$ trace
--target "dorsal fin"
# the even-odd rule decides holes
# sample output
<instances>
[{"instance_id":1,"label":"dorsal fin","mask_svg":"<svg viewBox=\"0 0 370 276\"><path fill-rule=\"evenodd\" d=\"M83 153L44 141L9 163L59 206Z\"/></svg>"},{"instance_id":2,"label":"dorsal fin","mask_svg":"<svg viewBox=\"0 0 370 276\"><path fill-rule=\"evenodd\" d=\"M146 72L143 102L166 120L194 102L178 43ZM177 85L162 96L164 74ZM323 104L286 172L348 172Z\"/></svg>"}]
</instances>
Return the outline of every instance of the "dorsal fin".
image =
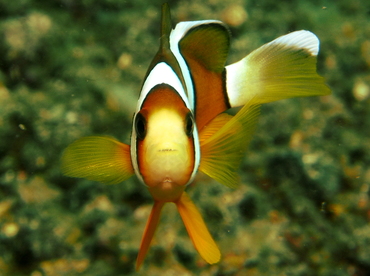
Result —
<instances>
[{"instance_id":1,"label":"dorsal fin","mask_svg":"<svg viewBox=\"0 0 370 276\"><path fill-rule=\"evenodd\" d=\"M194 86L195 103L195 114L198 130L200 130L211 120L216 116L230 107L228 101L224 79L225 65L229 49L229 32L225 25L220 22L214 21L197 25L189 29L184 35L179 42L179 49L186 62L189 69Z\"/></svg>"},{"instance_id":2,"label":"dorsal fin","mask_svg":"<svg viewBox=\"0 0 370 276\"><path fill-rule=\"evenodd\" d=\"M161 25L161 30L160 45L160 49L162 52L166 50L164 49L169 49L170 47L169 37L172 30L172 24L169 6L167 5L169 4L165 3L162 6Z\"/></svg>"},{"instance_id":3,"label":"dorsal fin","mask_svg":"<svg viewBox=\"0 0 370 276\"><path fill-rule=\"evenodd\" d=\"M171 18L169 5L165 2L162 6L161 24L160 39L160 45L159 49L148 68L146 75L144 79L144 83L147 78L155 66L160 63L164 62L170 66L173 71L174 71L181 82L183 87L185 87L185 82L180 68L178 62L172 52L170 48L170 35L173 29L172 26L172 22Z\"/></svg>"},{"instance_id":4,"label":"dorsal fin","mask_svg":"<svg viewBox=\"0 0 370 276\"><path fill-rule=\"evenodd\" d=\"M230 45L230 38L228 30L224 24L216 22L212 22L196 26L189 30L180 41L179 45L181 53L183 54L186 60L192 59L199 63L206 69L212 72L218 73L222 73L224 69Z\"/></svg>"}]
</instances>

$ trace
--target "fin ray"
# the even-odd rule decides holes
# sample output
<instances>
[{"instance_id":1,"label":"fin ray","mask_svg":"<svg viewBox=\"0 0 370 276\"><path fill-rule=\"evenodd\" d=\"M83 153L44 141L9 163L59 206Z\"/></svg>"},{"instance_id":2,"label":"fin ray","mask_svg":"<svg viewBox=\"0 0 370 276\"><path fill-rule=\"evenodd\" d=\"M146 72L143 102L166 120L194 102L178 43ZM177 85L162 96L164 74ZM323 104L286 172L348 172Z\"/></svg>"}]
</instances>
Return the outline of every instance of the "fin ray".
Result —
<instances>
[{"instance_id":1,"label":"fin ray","mask_svg":"<svg viewBox=\"0 0 370 276\"><path fill-rule=\"evenodd\" d=\"M68 176L83 178L108 184L117 184L127 179L133 175L134 171L131 163L130 150L129 146L120 142L113 138L101 136L89 136L77 140L67 147L63 154L61 162L61 169L64 174Z\"/></svg>"},{"instance_id":2,"label":"fin ray","mask_svg":"<svg viewBox=\"0 0 370 276\"><path fill-rule=\"evenodd\" d=\"M233 118L233 116L226 113L221 113L212 120L209 124L205 125L205 126L200 133L199 140L200 145L214 134L231 119Z\"/></svg>"},{"instance_id":3,"label":"fin ray","mask_svg":"<svg viewBox=\"0 0 370 276\"><path fill-rule=\"evenodd\" d=\"M223 114L218 115L200 134L201 160L199 170L210 176L210 177L227 186L233 188L237 187L239 183L237 170L244 155L248 145L252 137L260 111L259 106L250 101L233 117L231 119ZM223 120L225 123L219 130L209 137L204 140L204 136L207 136L208 127L212 128L213 123L217 125L218 124L217 120Z\"/></svg>"}]
</instances>

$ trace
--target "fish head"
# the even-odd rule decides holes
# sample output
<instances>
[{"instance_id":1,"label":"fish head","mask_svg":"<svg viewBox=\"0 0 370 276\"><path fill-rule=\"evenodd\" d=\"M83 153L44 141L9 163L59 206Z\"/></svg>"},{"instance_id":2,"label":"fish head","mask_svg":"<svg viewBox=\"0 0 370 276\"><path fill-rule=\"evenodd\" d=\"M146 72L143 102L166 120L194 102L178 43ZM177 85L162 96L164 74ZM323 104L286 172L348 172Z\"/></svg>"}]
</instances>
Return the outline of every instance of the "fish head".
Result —
<instances>
[{"instance_id":1,"label":"fish head","mask_svg":"<svg viewBox=\"0 0 370 276\"><path fill-rule=\"evenodd\" d=\"M196 162L195 159L194 132L197 131L193 114L179 95L171 86L163 84L154 87L147 95L139 111L135 114L133 122L132 148L135 148L136 173L141 181L146 185L154 198L159 200L172 201L179 197L184 190L186 185L190 183L193 177Z\"/></svg>"}]
</instances>

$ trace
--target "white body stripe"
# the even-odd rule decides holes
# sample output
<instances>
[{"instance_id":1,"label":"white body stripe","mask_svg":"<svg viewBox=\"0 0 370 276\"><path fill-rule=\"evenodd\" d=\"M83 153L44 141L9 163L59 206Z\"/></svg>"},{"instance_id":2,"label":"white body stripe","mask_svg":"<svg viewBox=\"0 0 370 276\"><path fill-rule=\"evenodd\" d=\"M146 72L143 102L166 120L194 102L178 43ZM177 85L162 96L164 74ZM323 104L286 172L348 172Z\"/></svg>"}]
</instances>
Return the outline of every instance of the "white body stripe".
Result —
<instances>
[{"instance_id":1,"label":"white body stripe","mask_svg":"<svg viewBox=\"0 0 370 276\"><path fill-rule=\"evenodd\" d=\"M221 21L213 20L203 20L201 21L195 21L181 22L176 25L175 29L171 32L170 37L170 48L172 52L176 58L180 66L185 82L186 86L186 90L188 98L192 110L193 112L195 107L194 104L194 89L189 69L183 57L180 52L179 47L179 42L190 29L200 25L215 23L222 23Z\"/></svg>"}]
</instances>

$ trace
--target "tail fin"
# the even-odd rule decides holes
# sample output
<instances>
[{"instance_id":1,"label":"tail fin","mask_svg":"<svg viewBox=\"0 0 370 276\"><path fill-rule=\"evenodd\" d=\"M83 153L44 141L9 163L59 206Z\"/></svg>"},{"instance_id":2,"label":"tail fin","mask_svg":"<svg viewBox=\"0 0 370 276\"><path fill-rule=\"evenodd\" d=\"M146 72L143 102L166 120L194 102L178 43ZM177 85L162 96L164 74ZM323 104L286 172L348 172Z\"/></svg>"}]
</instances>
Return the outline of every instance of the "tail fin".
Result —
<instances>
[{"instance_id":1,"label":"tail fin","mask_svg":"<svg viewBox=\"0 0 370 276\"><path fill-rule=\"evenodd\" d=\"M242 106L252 98L256 98L256 103L260 104L293 97L312 96L326 95L330 93L330 89L324 84L324 79L316 73L316 68L317 56L319 49L319 41L315 34L308 31L303 30L296 31L280 37L268 43L257 49L238 62L237 62L226 67L227 73L227 91L229 98L231 107Z\"/></svg>"},{"instance_id":2,"label":"tail fin","mask_svg":"<svg viewBox=\"0 0 370 276\"><path fill-rule=\"evenodd\" d=\"M139 269L142 263L149 248L151 241L153 237L159 221L161 211L164 204L164 202L161 202L155 201L150 215L148 220L146 226L142 239L139 252L136 263L136 270L140 270Z\"/></svg>"},{"instance_id":3,"label":"tail fin","mask_svg":"<svg viewBox=\"0 0 370 276\"><path fill-rule=\"evenodd\" d=\"M184 192L181 197L176 203L179 212L181 216L186 228L189 235L195 247L201 256L207 263L212 264L219 262L221 254L217 246L209 232L205 224L201 215L198 210L194 204L185 192Z\"/></svg>"}]
</instances>

